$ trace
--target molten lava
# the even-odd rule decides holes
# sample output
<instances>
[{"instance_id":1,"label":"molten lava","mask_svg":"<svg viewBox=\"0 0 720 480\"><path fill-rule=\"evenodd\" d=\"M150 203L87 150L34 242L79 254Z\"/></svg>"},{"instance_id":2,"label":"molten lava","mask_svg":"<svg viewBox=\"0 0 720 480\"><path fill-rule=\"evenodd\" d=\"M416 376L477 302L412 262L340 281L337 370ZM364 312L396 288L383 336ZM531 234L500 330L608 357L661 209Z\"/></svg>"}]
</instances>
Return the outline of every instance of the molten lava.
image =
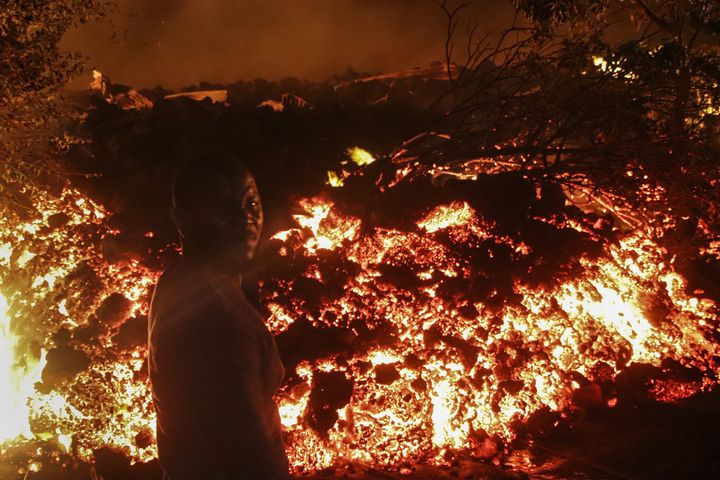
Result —
<instances>
[{"instance_id":1,"label":"molten lava","mask_svg":"<svg viewBox=\"0 0 720 480\"><path fill-rule=\"evenodd\" d=\"M506 441L514 438L514 427L544 407L558 412L571 406L573 393L580 388L576 378L593 379L603 367L617 375L631 361L659 366L666 357L706 372L713 379L717 368L712 359L720 350L708 337L710 323L716 324L714 303L684 295L684 280L672 271L661 248L639 234L625 237L617 244L606 244L601 258L579 258L579 271L548 286L529 285L520 277L512 282L514 301L499 305L491 302L498 292L489 292L488 301L473 301L468 291L448 293L446 285L473 279L473 257L457 254L468 246L481 252L489 243L507 248L519 261L530 253L530 247L498 233L464 201L439 206L416 220L417 229L406 231L378 228L364 232L360 220L337 212L332 203L319 199L304 202L308 217L297 216L302 228L276 236L295 248L293 255L312 257L304 277L323 283L325 275L338 275L323 268L319 249L329 249L358 268L346 277L340 294L327 296L316 311L292 293L303 277L272 284L266 293L272 315L269 321L276 334L290 328L300 312L318 326L349 328L360 337L378 328L378 343L364 352L339 353L331 359L302 363L297 370L299 381L290 391L278 398L285 426L290 436L290 459L298 466L324 467L337 462L338 457L396 468L412 462L445 462L447 451L479 451L488 435ZM315 377L320 372L340 372L354 383L352 398L338 412L338 420L328 431L317 433L298 420L297 412L305 410ZM654 324L644 309L652 301L660 301L666 310L663 321ZM386 273L389 264L416 276L398 282ZM380 379L381 371L392 373L388 379ZM362 319L362 327L353 324L353 319Z\"/></svg>"},{"instance_id":2,"label":"molten lava","mask_svg":"<svg viewBox=\"0 0 720 480\"><path fill-rule=\"evenodd\" d=\"M699 381L657 380L648 391L658 399L670 402L713 386L720 369L713 359L720 351L711 336L719 331L715 303L686 294L685 280L673 270L672 260L655 240L638 231L611 241L578 211L532 213L534 231L556 233L592 250L558 265L552 264L553 250L537 253L542 243L504 227L467 200L445 201L419 212L410 209L396 227L347 207L333 196L343 186L322 197L300 200L295 220L299 227L274 234L282 271L270 273L261 286L261 298L271 330L282 339L298 331L316 335L333 334L336 342L318 341L318 353L296 355L288 369L288 380L277 397L290 459L296 470L312 471L347 461L399 469L416 462L446 463L456 454L487 457L488 445L500 445L515 438L517 427L540 410L571 411L580 390L598 384L598 401L613 406L618 400L609 383L634 362L660 367L669 360L700 373ZM63 462L71 458L90 460L93 450L106 445L122 449L134 462L154 458L154 417L146 372L143 332L149 291L160 272L141 263L140 256L109 254L116 232L107 225L107 212L77 191L68 188L58 196L33 191L34 211L30 218L9 214L0 232L0 350L0 409L13 413L0 426L0 442L24 436L34 458L19 469L38 468L37 460ZM369 153L358 149L350 152L358 168L371 163ZM350 184L351 173L337 176Z\"/></svg>"}]
</instances>

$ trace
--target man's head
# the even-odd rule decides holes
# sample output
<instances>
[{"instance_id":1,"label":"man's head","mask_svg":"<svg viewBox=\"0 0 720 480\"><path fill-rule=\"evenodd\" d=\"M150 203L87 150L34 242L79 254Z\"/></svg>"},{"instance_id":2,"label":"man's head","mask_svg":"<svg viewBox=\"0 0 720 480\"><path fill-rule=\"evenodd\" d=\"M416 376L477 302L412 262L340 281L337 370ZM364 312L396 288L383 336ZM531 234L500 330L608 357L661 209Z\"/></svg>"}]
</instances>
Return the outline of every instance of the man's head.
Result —
<instances>
[{"instance_id":1,"label":"man's head","mask_svg":"<svg viewBox=\"0 0 720 480\"><path fill-rule=\"evenodd\" d=\"M195 157L180 167L174 178L172 189L173 199L172 215L182 240L184 255L212 263L211 267L220 269L227 273L238 273L244 269L253 257L262 230L263 214L259 194L253 177L247 168L234 157L226 154L203 154Z\"/></svg>"}]
</instances>

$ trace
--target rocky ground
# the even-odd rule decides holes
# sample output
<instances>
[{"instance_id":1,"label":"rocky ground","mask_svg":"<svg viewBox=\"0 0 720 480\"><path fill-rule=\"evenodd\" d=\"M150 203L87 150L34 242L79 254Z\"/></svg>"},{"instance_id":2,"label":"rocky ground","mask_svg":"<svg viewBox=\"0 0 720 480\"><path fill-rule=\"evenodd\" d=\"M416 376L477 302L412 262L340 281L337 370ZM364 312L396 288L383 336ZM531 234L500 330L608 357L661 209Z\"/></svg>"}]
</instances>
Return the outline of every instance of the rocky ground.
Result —
<instances>
[{"instance_id":1,"label":"rocky ground","mask_svg":"<svg viewBox=\"0 0 720 480\"><path fill-rule=\"evenodd\" d=\"M227 90L226 105L211 98L200 100L184 97L167 100L165 91L135 92L127 88L106 86L106 91L92 100L94 106L85 126L93 144L70 152L69 165L92 176L76 180L79 187L112 211L111 221L122 232L118 241L127 250L137 246L154 252L174 239L175 232L167 217L169 203L168 186L173 169L189 154L211 144L244 157L256 173L268 208L269 230L275 231L287 226L289 207L297 197L313 194L324 184L327 170L337 169L347 147L355 145L386 153L411 134L440 125L443 117L428 100L442 92L444 84L430 77L388 77L360 83L352 73L332 85L312 85L297 81L240 83L232 86L199 85L193 90L212 91ZM669 405L629 395L612 408L592 406L557 424L540 421L529 426L495 463L465 458L443 467L420 465L403 472L383 471L367 465L354 464L296 477L304 480L339 479L404 479L408 480L455 479L657 479L720 478L720 442L716 442L720 420L720 389ZM0 480L160 480L162 475L157 462L131 465L127 458L108 449L97 450L94 463L72 463L64 467L41 458L42 470L18 473L17 463L0 463Z\"/></svg>"}]
</instances>

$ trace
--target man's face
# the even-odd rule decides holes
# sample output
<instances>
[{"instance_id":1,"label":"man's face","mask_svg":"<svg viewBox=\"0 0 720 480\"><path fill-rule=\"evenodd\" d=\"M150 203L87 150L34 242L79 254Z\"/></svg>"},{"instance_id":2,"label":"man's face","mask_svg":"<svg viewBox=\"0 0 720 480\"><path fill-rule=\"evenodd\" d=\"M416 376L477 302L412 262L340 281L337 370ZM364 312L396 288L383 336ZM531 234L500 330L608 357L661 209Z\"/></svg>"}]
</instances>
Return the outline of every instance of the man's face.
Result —
<instances>
[{"instance_id":1,"label":"man's face","mask_svg":"<svg viewBox=\"0 0 720 480\"><path fill-rule=\"evenodd\" d=\"M263 213L259 194L253 177L248 174L240 174L233 178L224 178L218 181L217 188L207 192L205 199L200 201L186 220L185 235L204 256L212 258L222 269L232 273L242 270L253 257L259 240L263 222Z\"/></svg>"}]
</instances>

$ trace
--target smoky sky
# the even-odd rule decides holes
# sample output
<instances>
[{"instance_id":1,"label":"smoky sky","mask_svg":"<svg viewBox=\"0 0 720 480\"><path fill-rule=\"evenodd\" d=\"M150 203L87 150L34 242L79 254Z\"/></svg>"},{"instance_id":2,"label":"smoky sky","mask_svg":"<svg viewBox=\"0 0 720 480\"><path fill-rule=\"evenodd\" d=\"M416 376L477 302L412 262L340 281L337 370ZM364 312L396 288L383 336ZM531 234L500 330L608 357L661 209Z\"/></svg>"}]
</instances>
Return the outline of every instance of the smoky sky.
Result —
<instances>
[{"instance_id":1,"label":"smoky sky","mask_svg":"<svg viewBox=\"0 0 720 480\"><path fill-rule=\"evenodd\" d=\"M89 23L68 33L61 44L62 49L82 52L88 59L88 67L100 70L115 82L146 89L161 85L167 88L177 88L203 81L222 83L259 78L276 79L289 76L318 81L342 72L349 66L357 71L375 73L403 70L442 59L446 32L446 18L434 0L117 0L116 10L106 21ZM487 29L499 28L512 12L507 0L476 0L471 7L472 13ZM74 82L74 86L84 86L87 76Z\"/></svg>"}]
</instances>

